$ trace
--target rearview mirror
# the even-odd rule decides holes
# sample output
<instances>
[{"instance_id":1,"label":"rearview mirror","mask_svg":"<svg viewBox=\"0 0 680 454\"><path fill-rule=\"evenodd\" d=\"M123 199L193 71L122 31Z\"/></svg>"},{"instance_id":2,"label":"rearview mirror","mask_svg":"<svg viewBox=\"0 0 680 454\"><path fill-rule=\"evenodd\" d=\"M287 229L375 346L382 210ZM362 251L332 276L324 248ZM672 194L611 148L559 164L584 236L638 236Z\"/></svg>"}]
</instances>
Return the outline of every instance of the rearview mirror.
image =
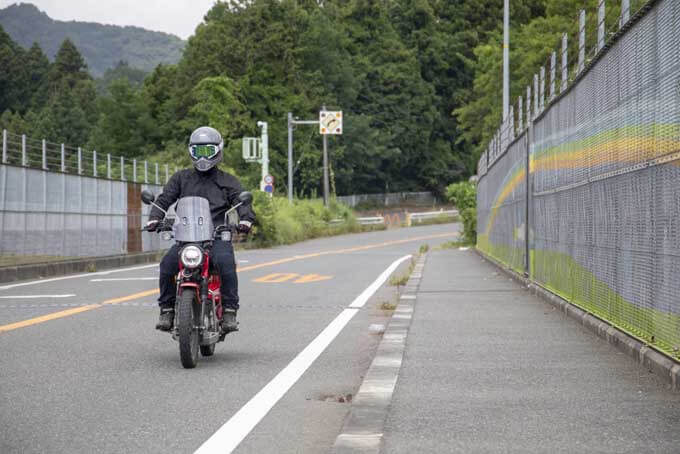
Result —
<instances>
[{"instance_id":1,"label":"rearview mirror","mask_svg":"<svg viewBox=\"0 0 680 454\"><path fill-rule=\"evenodd\" d=\"M244 191L239 194L239 200L245 205L252 203L253 197L251 192Z\"/></svg>"},{"instance_id":2,"label":"rearview mirror","mask_svg":"<svg viewBox=\"0 0 680 454\"><path fill-rule=\"evenodd\" d=\"M144 204L148 205L152 204L155 200L155 196L152 191L147 190L143 190L141 193L141 199Z\"/></svg>"}]
</instances>

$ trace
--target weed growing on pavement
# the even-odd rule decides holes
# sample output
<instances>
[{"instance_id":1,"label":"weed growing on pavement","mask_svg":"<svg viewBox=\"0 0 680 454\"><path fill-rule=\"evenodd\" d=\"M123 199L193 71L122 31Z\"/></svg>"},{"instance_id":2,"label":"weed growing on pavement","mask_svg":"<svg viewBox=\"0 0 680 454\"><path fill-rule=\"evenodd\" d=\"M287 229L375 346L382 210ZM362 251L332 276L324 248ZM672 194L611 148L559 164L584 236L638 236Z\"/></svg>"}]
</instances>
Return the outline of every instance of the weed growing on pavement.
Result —
<instances>
[{"instance_id":1,"label":"weed growing on pavement","mask_svg":"<svg viewBox=\"0 0 680 454\"><path fill-rule=\"evenodd\" d=\"M421 255L427 253L429 250L429 244L423 244L425 245L421 245L419 249L419 254Z\"/></svg>"},{"instance_id":2,"label":"weed growing on pavement","mask_svg":"<svg viewBox=\"0 0 680 454\"><path fill-rule=\"evenodd\" d=\"M439 246L439 249L454 249L474 247L475 246L472 242L465 240L456 240L452 241L449 241L444 243Z\"/></svg>"},{"instance_id":3,"label":"weed growing on pavement","mask_svg":"<svg viewBox=\"0 0 680 454\"><path fill-rule=\"evenodd\" d=\"M382 310L389 311L393 311L396 309L397 305L396 303L385 301L383 301L380 305L380 309Z\"/></svg>"}]
</instances>

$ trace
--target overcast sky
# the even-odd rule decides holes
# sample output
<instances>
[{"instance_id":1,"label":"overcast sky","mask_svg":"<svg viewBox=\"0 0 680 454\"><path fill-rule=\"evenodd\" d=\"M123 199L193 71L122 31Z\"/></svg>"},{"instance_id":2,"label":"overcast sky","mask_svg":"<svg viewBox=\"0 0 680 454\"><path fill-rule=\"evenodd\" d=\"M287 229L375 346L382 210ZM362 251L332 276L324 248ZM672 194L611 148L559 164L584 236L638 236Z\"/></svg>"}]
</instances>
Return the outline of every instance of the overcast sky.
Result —
<instances>
[{"instance_id":1,"label":"overcast sky","mask_svg":"<svg viewBox=\"0 0 680 454\"><path fill-rule=\"evenodd\" d=\"M161 31L174 34L184 39L192 35L197 25L201 23L205 14L215 2L215 0L30 0L22 3L33 3L52 18L58 20L71 20L95 22L118 25L132 25L142 27L150 30ZM0 0L0 9L13 4L22 2L15 0Z\"/></svg>"}]
</instances>

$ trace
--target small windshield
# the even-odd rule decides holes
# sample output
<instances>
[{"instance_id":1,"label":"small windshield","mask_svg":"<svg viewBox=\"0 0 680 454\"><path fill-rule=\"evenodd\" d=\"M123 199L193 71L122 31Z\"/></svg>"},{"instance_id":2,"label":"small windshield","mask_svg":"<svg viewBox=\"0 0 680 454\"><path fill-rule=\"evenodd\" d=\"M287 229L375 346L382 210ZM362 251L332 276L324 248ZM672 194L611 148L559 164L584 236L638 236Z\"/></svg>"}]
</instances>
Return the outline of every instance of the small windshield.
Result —
<instances>
[{"instance_id":1,"label":"small windshield","mask_svg":"<svg viewBox=\"0 0 680 454\"><path fill-rule=\"evenodd\" d=\"M183 197L178 201L175 209L176 213L176 219L173 228L176 241L185 242L199 242L211 240L213 237L214 230L209 203L207 199L200 197Z\"/></svg>"}]
</instances>

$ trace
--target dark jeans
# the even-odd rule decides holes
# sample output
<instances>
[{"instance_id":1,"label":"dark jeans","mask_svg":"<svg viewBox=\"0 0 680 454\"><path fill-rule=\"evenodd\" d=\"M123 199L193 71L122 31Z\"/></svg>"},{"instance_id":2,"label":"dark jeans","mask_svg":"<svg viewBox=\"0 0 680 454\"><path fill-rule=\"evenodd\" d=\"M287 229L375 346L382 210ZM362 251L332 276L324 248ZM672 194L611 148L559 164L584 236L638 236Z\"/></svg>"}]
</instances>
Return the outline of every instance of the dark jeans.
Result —
<instances>
[{"instance_id":1,"label":"dark jeans","mask_svg":"<svg viewBox=\"0 0 680 454\"><path fill-rule=\"evenodd\" d=\"M214 241L210 255L211 265L217 270L221 279L221 286L222 304L224 308L239 309L238 284L234 254L232 244L224 241ZM174 308L176 296L176 287L175 278L179 270L179 253L180 247L174 244L163 258L160 264L160 272L159 285L160 289L159 306L162 308Z\"/></svg>"}]
</instances>

